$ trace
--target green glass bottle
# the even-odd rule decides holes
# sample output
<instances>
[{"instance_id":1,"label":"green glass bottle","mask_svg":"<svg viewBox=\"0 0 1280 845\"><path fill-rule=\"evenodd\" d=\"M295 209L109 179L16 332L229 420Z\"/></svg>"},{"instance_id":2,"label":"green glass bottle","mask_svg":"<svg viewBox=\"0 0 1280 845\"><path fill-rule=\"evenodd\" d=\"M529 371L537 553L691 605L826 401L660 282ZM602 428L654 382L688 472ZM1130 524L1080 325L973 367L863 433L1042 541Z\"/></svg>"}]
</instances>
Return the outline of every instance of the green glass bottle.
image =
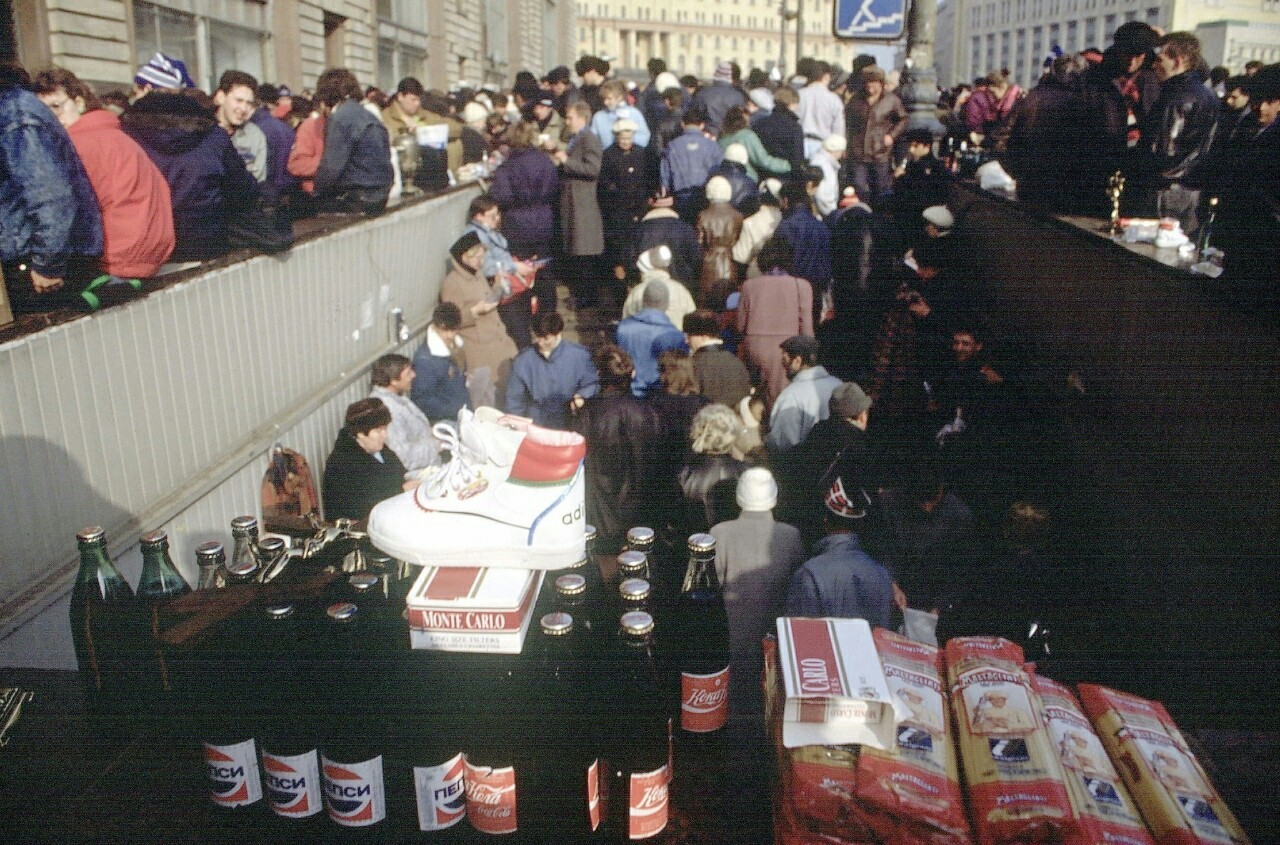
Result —
<instances>
[{"instance_id":1,"label":"green glass bottle","mask_svg":"<svg viewBox=\"0 0 1280 845\"><path fill-rule=\"evenodd\" d=\"M142 658L143 682L152 690L172 692L173 686L165 648L160 638L163 629L164 607L172 599L190 592L191 588L176 568L169 554L168 536L163 530L146 532L140 538L143 568L137 591L141 614L147 627L146 646Z\"/></svg>"},{"instance_id":2,"label":"green glass bottle","mask_svg":"<svg viewBox=\"0 0 1280 845\"><path fill-rule=\"evenodd\" d=\"M124 709L132 692L132 658L136 644L131 637L136 600L132 589L108 556L104 529L91 525L77 534L81 563L71 598L69 616L84 695L86 708L92 712L114 711Z\"/></svg>"}]
</instances>

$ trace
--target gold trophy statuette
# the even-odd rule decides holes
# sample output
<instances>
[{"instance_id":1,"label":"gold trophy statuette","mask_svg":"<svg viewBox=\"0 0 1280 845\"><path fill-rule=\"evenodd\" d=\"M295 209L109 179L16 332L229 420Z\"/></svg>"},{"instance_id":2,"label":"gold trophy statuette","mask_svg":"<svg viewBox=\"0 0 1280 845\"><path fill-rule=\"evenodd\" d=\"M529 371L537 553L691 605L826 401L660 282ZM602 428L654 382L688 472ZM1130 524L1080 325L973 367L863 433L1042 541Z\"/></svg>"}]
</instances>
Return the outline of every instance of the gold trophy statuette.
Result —
<instances>
[{"instance_id":1,"label":"gold trophy statuette","mask_svg":"<svg viewBox=\"0 0 1280 845\"><path fill-rule=\"evenodd\" d=\"M1117 170L1110 178L1107 193L1111 200L1112 205L1111 214L1110 233L1112 237L1117 237L1124 233L1120 223L1120 203L1125 185L1125 179L1121 171Z\"/></svg>"}]
</instances>

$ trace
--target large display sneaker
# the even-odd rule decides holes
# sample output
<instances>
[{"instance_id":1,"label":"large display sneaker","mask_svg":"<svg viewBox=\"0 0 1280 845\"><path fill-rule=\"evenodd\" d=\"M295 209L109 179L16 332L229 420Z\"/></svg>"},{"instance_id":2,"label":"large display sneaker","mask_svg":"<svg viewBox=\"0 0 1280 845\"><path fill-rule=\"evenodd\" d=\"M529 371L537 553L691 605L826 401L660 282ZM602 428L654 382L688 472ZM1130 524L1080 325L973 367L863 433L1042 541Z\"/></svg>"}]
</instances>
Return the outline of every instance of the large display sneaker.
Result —
<instances>
[{"instance_id":1,"label":"large display sneaker","mask_svg":"<svg viewBox=\"0 0 1280 845\"><path fill-rule=\"evenodd\" d=\"M428 469L420 487L377 504L369 516L369 537L380 550L400 560L427 566L480 566L531 569L561 569L580 561L585 551L585 526L583 464L586 448L581 434L541 428L525 418L501 415L492 409L481 409L474 414L462 410L457 423L437 423L432 430L452 456L447 463Z\"/></svg>"}]
</instances>

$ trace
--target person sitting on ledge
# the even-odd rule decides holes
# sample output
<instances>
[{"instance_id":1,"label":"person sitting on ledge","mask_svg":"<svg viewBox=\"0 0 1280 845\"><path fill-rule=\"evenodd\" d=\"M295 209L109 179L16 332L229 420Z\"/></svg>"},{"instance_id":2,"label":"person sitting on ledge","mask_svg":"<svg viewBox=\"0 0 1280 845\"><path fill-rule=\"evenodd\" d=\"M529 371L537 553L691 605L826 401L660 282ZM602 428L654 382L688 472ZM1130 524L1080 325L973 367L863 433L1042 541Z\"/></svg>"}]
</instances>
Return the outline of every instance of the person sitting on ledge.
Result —
<instances>
[{"instance_id":1,"label":"person sitting on ledge","mask_svg":"<svg viewBox=\"0 0 1280 845\"><path fill-rule=\"evenodd\" d=\"M415 488L418 481L404 481L405 469L397 454L385 445L392 417L386 405L378 398L365 398L352 403L346 410L345 423L326 462L322 482L322 496L326 520L349 518L363 525L374 505L401 492Z\"/></svg>"}]
</instances>

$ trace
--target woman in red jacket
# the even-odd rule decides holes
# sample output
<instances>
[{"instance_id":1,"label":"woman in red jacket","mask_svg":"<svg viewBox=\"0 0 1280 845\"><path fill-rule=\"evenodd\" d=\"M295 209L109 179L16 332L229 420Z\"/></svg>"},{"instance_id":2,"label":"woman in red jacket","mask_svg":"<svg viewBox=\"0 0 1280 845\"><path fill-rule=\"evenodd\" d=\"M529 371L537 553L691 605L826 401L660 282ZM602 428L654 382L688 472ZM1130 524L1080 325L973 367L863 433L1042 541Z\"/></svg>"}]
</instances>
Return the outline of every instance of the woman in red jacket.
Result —
<instances>
[{"instance_id":1,"label":"woman in red jacket","mask_svg":"<svg viewBox=\"0 0 1280 845\"><path fill-rule=\"evenodd\" d=\"M119 279L139 279L154 276L173 251L175 243L172 203L168 182L140 146L122 131L118 116L103 107L88 86L69 71L54 68L35 77L34 92L51 109L65 128L85 168L101 209L104 234L103 271Z\"/></svg>"}]
</instances>

